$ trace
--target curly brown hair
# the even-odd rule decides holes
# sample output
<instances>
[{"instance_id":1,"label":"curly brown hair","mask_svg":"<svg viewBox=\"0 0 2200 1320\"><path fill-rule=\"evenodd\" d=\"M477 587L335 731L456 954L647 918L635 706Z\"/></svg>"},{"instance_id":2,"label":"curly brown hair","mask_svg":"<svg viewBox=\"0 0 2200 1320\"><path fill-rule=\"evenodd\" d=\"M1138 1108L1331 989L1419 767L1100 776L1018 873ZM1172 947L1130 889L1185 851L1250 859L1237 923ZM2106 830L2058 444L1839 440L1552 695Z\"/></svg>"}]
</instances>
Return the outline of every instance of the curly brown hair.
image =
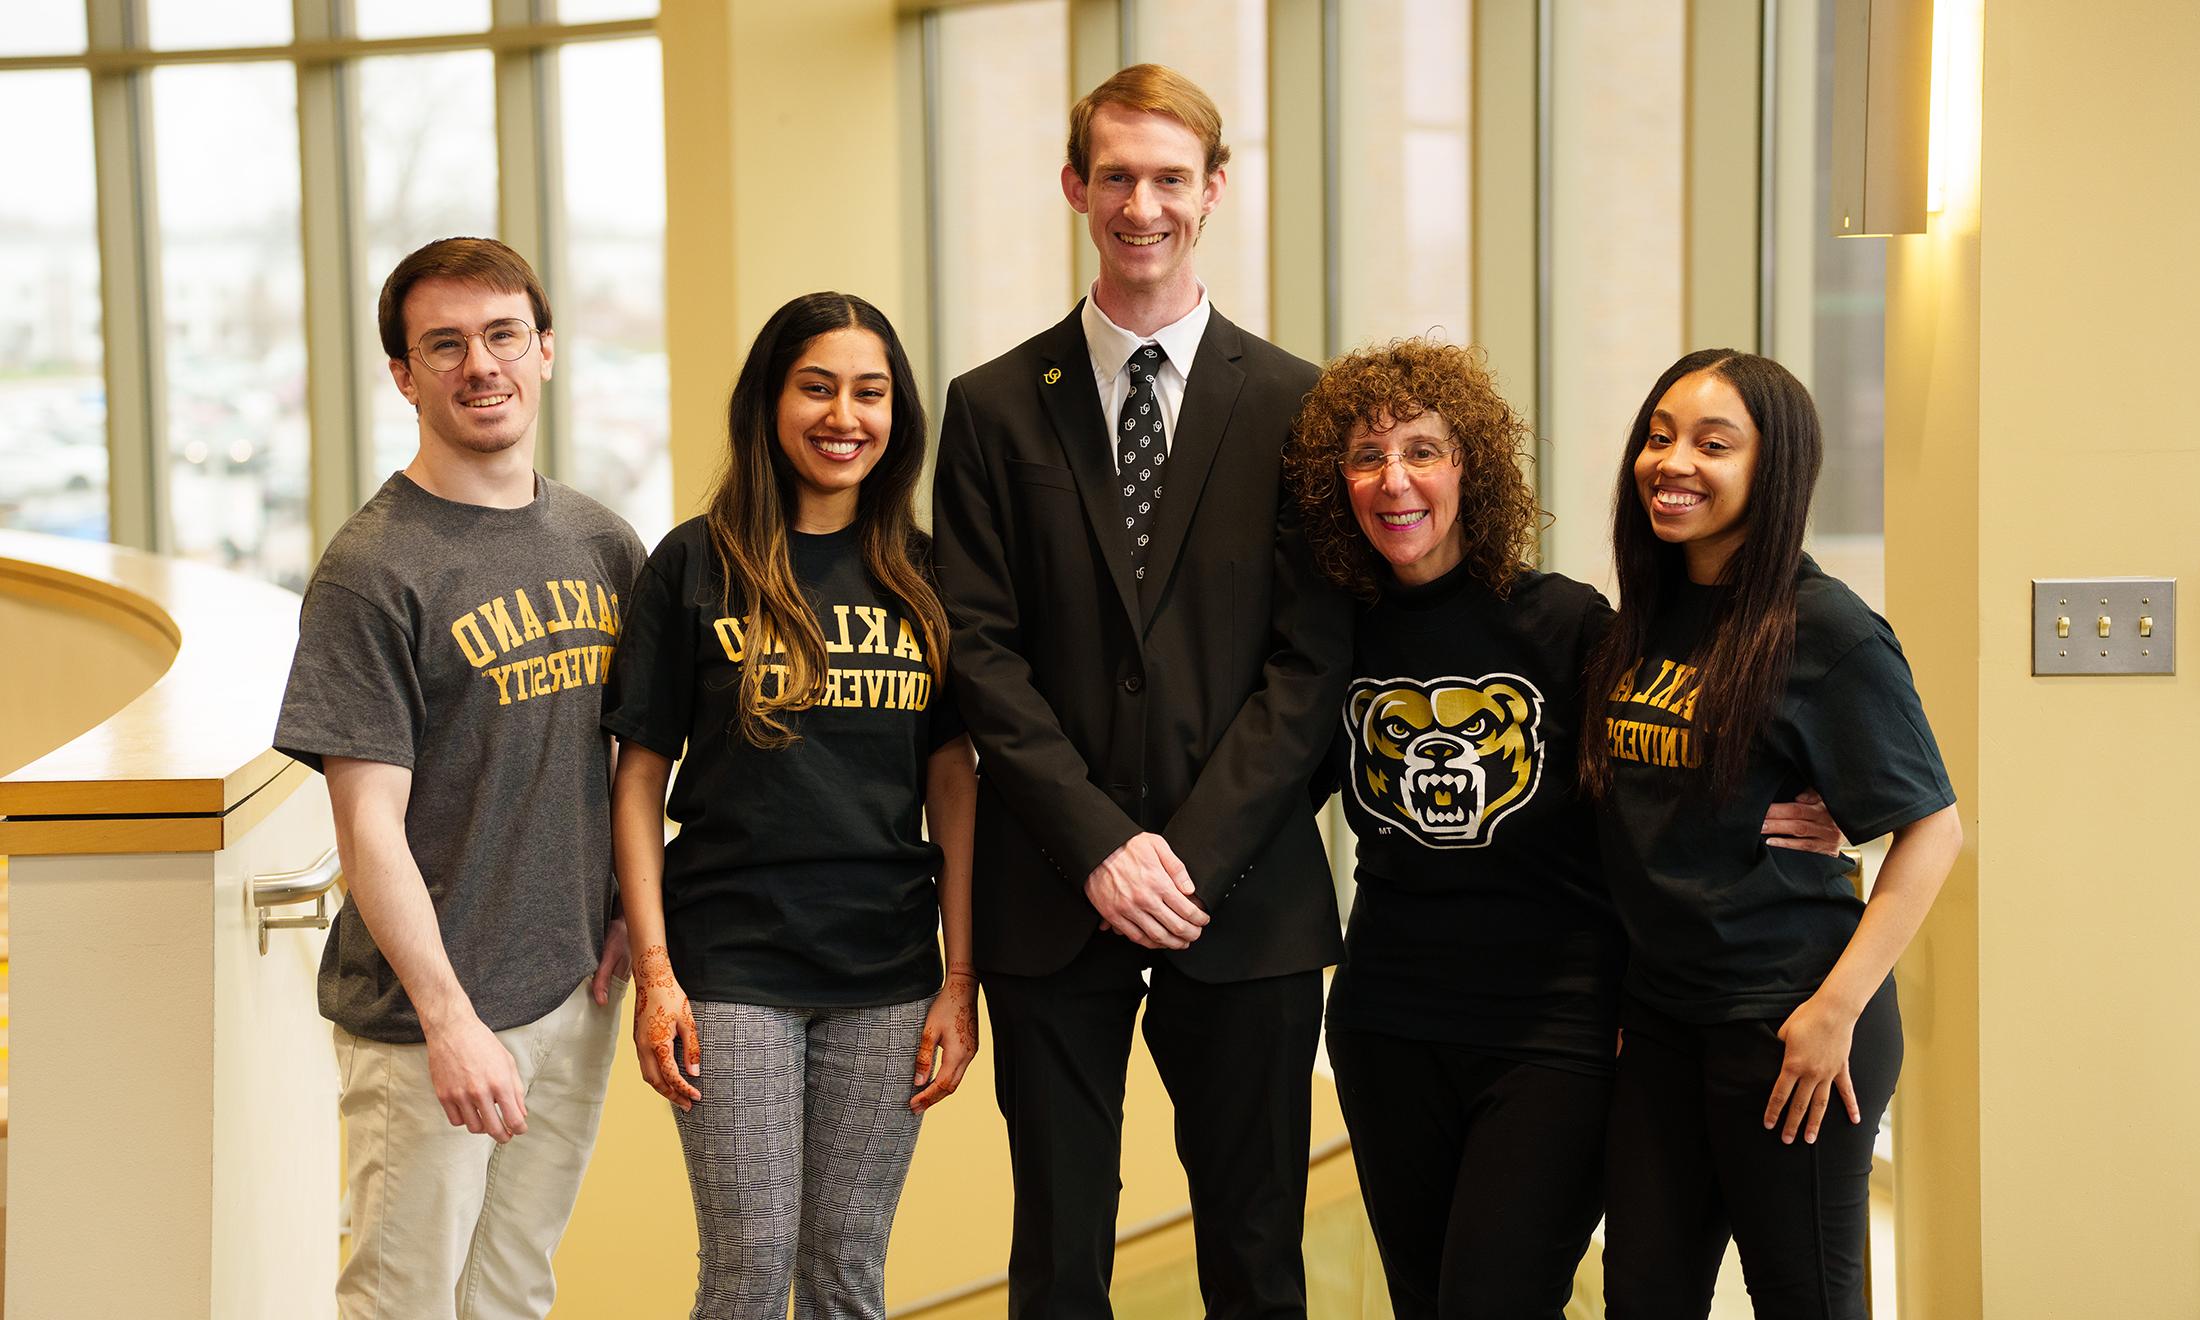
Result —
<instances>
[{"instance_id":1,"label":"curly brown hair","mask_svg":"<svg viewBox=\"0 0 2200 1320\"><path fill-rule=\"evenodd\" d=\"M1521 464L1533 433L1497 392L1482 351L1415 337L1361 349L1330 362L1301 406L1285 456L1285 469L1316 564L1330 581L1363 600L1375 601L1390 571L1358 526L1339 465L1356 424L1373 428L1380 417L1395 425L1433 411L1444 420L1459 448L1460 492L1458 519L1465 536L1464 560L1473 575L1503 598L1530 554L1541 514Z\"/></svg>"}]
</instances>

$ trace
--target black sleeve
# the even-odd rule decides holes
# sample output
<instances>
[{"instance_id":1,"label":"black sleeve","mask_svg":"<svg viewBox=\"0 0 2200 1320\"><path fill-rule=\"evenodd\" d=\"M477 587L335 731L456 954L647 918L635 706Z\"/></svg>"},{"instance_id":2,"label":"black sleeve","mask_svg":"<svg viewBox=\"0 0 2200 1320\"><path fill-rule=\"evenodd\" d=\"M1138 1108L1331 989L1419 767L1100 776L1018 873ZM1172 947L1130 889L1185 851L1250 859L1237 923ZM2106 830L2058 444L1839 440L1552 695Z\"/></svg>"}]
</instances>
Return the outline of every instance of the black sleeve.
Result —
<instances>
[{"instance_id":1,"label":"black sleeve","mask_svg":"<svg viewBox=\"0 0 2200 1320\"><path fill-rule=\"evenodd\" d=\"M1309 782L1309 801L1318 810L1342 787L1349 764L1351 740L1348 728L1340 722L1337 726L1328 750Z\"/></svg>"},{"instance_id":2,"label":"black sleeve","mask_svg":"<svg viewBox=\"0 0 2200 1320\"><path fill-rule=\"evenodd\" d=\"M950 671L947 676L950 681L937 682L932 687L926 711L926 744L930 751L937 751L967 732L967 727L961 715Z\"/></svg>"},{"instance_id":3,"label":"black sleeve","mask_svg":"<svg viewBox=\"0 0 2200 1320\"><path fill-rule=\"evenodd\" d=\"M933 684L925 711L924 744L928 752L935 752L969 731L962 716L953 681L953 661L951 655L941 655L939 680ZM920 529L912 529L909 547L911 558L924 574L944 608L944 594L940 591L934 559L932 538ZM916 628L915 613L905 602L902 606L912 628Z\"/></svg>"},{"instance_id":4,"label":"black sleeve","mask_svg":"<svg viewBox=\"0 0 2200 1320\"><path fill-rule=\"evenodd\" d=\"M1584 584L1581 589L1583 595L1578 643L1578 661L1583 667L1602 641L1616 619L1616 614L1601 592Z\"/></svg>"},{"instance_id":5,"label":"black sleeve","mask_svg":"<svg viewBox=\"0 0 2200 1320\"><path fill-rule=\"evenodd\" d=\"M674 760L681 756L691 727L696 661L694 652L697 624L687 597L674 580L668 580L668 559L685 558L669 543L645 564L625 605L624 627L604 694L603 727L611 733Z\"/></svg>"},{"instance_id":6,"label":"black sleeve","mask_svg":"<svg viewBox=\"0 0 2200 1320\"><path fill-rule=\"evenodd\" d=\"M1616 620L1616 613L1599 590L1584 584L1580 587L1584 596L1575 652L1572 661L1578 705L1583 721L1603 718L1601 697L1588 691L1590 663Z\"/></svg>"},{"instance_id":7,"label":"black sleeve","mask_svg":"<svg viewBox=\"0 0 2200 1320\"><path fill-rule=\"evenodd\" d=\"M1840 659L1797 707L1793 731L1798 743L1797 758L1847 838L1859 842L1875 838L1951 805L1956 799L1905 659L1891 635L1882 631L1866 637Z\"/></svg>"},{"instance_id":8,"label":"black sleeve","mask_svg":"<svg viewBox=\"0 0 2200 1320\"><path fill-rule=\"evenodd\" d=\"M309 588L301 607L298 642L272 746L317 771L324 770L324 756L338 756L414 768L417 735L427 716L408 629L379 606L347 587L317 579Z\"/></svg>"},{"instance_id":9,"label":"black sleeve","mask_svg":"<svg viewBox=\"0 0 2200 1320\"><path fill-rule=\"evenodd\" d=\"M1317 570L1299 524L1295 499L1286 490L1278 502L1278 532L1274 552L1274 596L1262 683L1240 708L1163 834L1195 881L1201 903L1214 912L1250 863L1284 826L1295 795L1303 789L1333 744L1337 717L1350 676L1353 624L1351 601Z\"/></svg>"}]
</instances>

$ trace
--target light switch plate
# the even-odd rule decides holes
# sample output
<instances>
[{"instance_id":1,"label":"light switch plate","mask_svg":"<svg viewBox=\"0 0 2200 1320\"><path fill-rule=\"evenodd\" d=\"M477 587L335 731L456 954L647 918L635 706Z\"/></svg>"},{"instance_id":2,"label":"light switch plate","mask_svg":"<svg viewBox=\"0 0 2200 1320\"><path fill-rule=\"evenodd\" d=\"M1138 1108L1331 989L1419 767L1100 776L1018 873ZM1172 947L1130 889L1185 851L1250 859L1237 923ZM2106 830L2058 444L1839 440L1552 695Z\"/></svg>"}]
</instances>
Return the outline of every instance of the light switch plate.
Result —
<instances>
[{"instance_id":1,"label":"light switch plate","mask_svg":"<svg viewBox=\"0 0 2200 1320\"><path fill-rule=\"evenodd\" d=\"M2130 577L2032 580L2033 675L2171 674L2175 672L2175 579Z\"/></svg>"}]
</instances>

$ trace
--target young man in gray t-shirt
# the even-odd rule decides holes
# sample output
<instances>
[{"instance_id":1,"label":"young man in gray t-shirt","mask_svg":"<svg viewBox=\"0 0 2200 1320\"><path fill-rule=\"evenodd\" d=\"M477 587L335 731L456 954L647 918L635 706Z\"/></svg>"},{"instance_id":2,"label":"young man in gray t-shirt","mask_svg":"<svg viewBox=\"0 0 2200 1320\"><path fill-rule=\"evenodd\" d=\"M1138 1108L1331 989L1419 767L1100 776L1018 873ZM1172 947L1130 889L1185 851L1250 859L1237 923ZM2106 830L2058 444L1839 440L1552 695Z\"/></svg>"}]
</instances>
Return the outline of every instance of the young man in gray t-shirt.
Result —
<instances>
[{"instance_id":1,"label":"young man in gray t-shirt","mask_svg":"<svg viewBox=\"0 0 2200 1320\"><path fill-rule=\"evenodd\" d=\"M619 516L533 470L537 415L554 361L549 309L538 280L518 253L490 239L443 239L404 258L383 287L378 320L393 379L419 416L419 451L336 534L309 585L274 745L326 774L349 892L325 950L319 981L320 1010L336 1024L355 1249L337 1285L342 1316L542 1317L555 1292L548 1263L569 1218L596 1131L614 1049L627 939L614 916L608 817L609 748L600 728L602 686L621 627L621 601L644 561L643 546Z\"/></svg>"}]
</instances>

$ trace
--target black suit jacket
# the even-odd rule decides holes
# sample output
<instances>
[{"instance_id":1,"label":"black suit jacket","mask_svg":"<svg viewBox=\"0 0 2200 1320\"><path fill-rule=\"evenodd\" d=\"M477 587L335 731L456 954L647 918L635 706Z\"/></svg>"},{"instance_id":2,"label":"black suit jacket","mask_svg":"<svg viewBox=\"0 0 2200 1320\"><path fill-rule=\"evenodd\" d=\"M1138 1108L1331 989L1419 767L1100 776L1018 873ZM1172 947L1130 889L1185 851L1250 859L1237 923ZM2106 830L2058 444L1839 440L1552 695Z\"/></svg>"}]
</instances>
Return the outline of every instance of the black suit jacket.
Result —
<instances>
[{"instance_id":1,"label":"black suit jacket","mask_svg":"<svg viewBox=\"0 0 2200 1320\"><path fill-rule=\"evenodd\" d=\"M1207 981L1242 980L1325 966L1342 954L1334 887L1305 786L1331 740L1350 656L1350 605L1316 573L1281 487L1281 457L1292 419L1317 369L1212 314L1187 379L1144 581L1134 579L1107 429L1079 313L949 385L934 488L934 557L952 629L955 691L981 758L974 873L974 951L984 970L1040 976L1064 967L1094 935L1099 918L1082 891L1090 870L1139 831L1160 832L1188 868L1212 920L1190 949L1169 955L1185 973Z\"/></svg>"}]
</instances>

